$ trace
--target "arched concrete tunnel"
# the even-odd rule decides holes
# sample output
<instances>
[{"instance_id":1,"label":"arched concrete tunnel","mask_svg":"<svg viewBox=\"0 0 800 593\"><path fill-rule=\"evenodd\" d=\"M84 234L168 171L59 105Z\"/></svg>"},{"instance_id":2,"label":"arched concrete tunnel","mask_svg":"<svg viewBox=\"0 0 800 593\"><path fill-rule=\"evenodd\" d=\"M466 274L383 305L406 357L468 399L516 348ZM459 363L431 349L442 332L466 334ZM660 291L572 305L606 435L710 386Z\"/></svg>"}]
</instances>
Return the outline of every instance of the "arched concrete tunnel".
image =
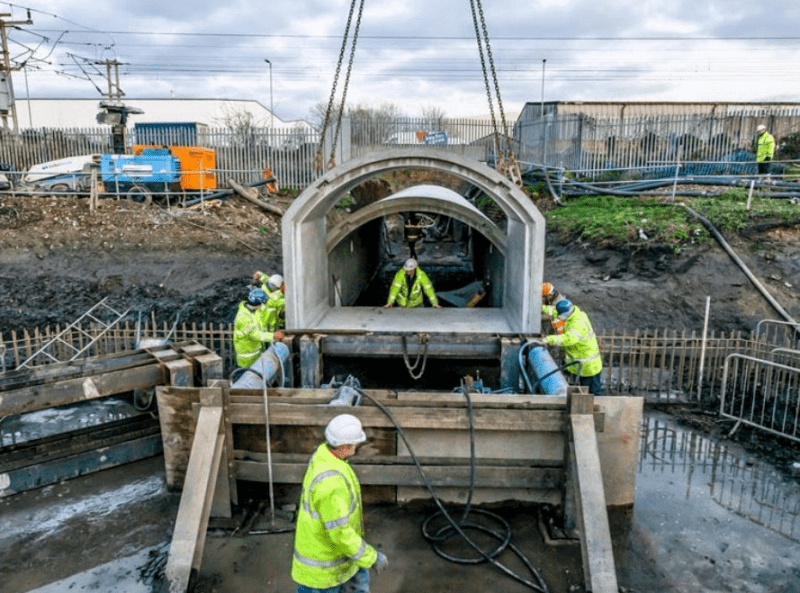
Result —
<instances>
[{"instance_id":1,"label":"arched concrete tunnel","mask_svg":"<svg viewBox=\"0 0 800 593\"><path fill-rule=\"evenodd\" d=\"M540 287L543 270L544 240L544 219L526 194L499 173L483 164L444 151L424 147L374 152L339 166L318 179L295 200L283 217L284 274L287 284L286 328L292 331L325 332L361 330L373 332L463 332L483 334L538 334L540 329ZM490 283L489 305L470 309L449 307L434 311L429 308L410 310L380 308L386 298L373 297L365 307L363 296L385 262L399 267L409 254L408 250L388 251L389 240L381 235L386 218L409 213L423 213L441 216L466 226L471 233L467 242L469 265L464 277ZM420 169L445 172L469 183L490 197L503 210L506 228L501 228L465 199L447 188L431 185L418 185L381 199L354 212L329 229L325 215L354 187L383 173L400 169ZM428 253L418 253L421 267L443 268L432 259L433 247L421 245ZM434 273L430 275L437 289L443 286ZM439 262L447 256L438 250Z\"/></svg>"}]
</instances>

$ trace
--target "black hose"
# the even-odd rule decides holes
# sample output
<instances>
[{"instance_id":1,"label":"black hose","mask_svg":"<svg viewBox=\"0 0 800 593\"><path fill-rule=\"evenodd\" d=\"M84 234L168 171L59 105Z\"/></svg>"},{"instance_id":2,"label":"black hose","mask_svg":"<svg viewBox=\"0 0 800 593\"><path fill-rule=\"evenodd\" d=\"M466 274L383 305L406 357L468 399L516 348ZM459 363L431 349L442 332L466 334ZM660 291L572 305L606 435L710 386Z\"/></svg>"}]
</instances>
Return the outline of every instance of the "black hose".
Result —
<instances>
[{"instance_id":1,"label":"black hose","mask_svg":"<svg viewBox=\"0 0 800 593\"><path fill-rule=\"evenodd\" d=\"M469 546L481 556L480 562L489 562L513 579L540 593L549 593L549 589L538 572L532 564L517 547L510 543L510 527L503 518L488 511L481 510L480 514L491 515L494 520L507 527L507 533L465 521L470 510L474 484L475 461L474 426L471 402L468 391L462 387L467 403L469 417L471 462L470 471L470 484L468 503L464 507L460 521L456 521L446 509L434 490L401 427L388 408L369 394L361 390L362 396L372 401L389 419L397 430L416 466L423 482L439 510L433 517L442 517L450 524L447 530L440 529L434 534L427 534L425 530L432 518L427 519L423 524L423 536L435 543L434 548L439 555L453 562L463 564L477 564L473 559L456 558L441 552L439 545L452 535L458 534ZM506 547L515 553L529 569L535 580L531 581L513 571L494 558ZM465 529L473 529L490 534L501 542L500 546L490 552L485 551L466 535Z\"/></svg>"}]
</instances>

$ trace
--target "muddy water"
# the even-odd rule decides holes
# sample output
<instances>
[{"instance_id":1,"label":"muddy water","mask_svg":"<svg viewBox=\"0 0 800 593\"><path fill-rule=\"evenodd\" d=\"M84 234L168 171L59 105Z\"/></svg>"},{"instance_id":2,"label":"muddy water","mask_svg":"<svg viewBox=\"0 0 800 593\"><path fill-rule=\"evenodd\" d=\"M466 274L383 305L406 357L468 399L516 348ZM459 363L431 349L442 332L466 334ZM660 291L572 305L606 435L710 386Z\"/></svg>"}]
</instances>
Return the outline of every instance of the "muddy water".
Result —
<instances>
[{"instance_id":1,"label":"muddy water","mask_svg":"<svg viewBox=\"0 0 800 593\"><path fill-rule=\"evenodd\" d=\"M636 504L632 510L610 512L619 585L634 593L705 593L709 592L790 593L800 592L800 484L778 473L773 467L731 443L685 427L666 414L647 411L642 428L642 444L638 463ZM33 492L4 500L1 513L5 524L16 526L0 534L0 579L0 591L49 593L74 590L142 591L149 589L143 563L153 563L153 553L164 554L177 508L177 495L165 495L159 457L124 468L84 477L42 490L44 497ZM391 562L388 571L376 578L375 591L400 593L424 590L473 591L500 590L511 592L527 590L486 565L464 567L447 563L434 554L418 533L423 513L388 506L368 509L369 536L386 550ZM246 590L293 591L288 571L292 534L236 536L212 534L207 540L201 572L201 590L221 593ZM529 510L508 508L504 512L512 524L514 540L543 571L551 593L575 593L582 579L578 546L545 546ZM162 481L160 486L145 493L124 487L137 472L142 484L151 484L146 475ZM69 517L62 516L70 495L79 494L82 502ZM108 491L114 493L115 506L107 512L96 513ZM20 556L35 555L39 562L24 561ZM142 529L153 521L146 538L142 538ZM74 546L77 532L85 545ZM101 561L92 565L92 555Z\"/></svg>"},{"instance_id":2,"label":"muddy water","mask_svg":"<svg viewBox=\"0 0 800 593\"><path fill-rule=\"evenodd\" d=\"M643 422L635 506L626 523L624 514L615 514L615 551L620 581L637 591L663 591L702 592L729 591L760 593L800 591L800 484L779 473L768 463L753 457L733 443L714 439L678 424L670 415L649 412Z\"/></svg>"}]
</instances>

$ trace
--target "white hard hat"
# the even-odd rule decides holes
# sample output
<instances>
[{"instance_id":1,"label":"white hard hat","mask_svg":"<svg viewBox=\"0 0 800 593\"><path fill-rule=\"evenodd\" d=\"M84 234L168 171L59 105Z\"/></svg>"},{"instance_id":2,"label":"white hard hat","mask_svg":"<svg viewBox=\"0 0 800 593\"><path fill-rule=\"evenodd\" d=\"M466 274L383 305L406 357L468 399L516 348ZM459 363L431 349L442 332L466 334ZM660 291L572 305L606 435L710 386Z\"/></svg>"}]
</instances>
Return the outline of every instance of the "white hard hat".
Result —
<instances>
[{"instance_id":1,"label":"white hard hat","mask_svg":"<svg viewBox=\"0 0 800 593\"><path fill-rule=\"evenodd\" d=\"M350 414L342 414L333 418L328 424L325 431L325 439L328 444L334 447L346 445L356 445L364 442L367 440L360 421L358 418Z\"/></svg>"},{"instance_id":2,"label":"white hard hat","mask_svg":"<svg viewBox=\"0 0 800 593\"><path fill-rule=\"evenodd\" d=\"M757 133L758 132L766 130L766 126L762 124L759 124L756 129Z\"/></svg>"},{"instance_id":3,"label":"white hard hat","mask_svg":"<svg viewBox=\"0 0 800 593\"><path fill-rule=\"evenodd\" d=\"M418 265L417 261L413 258L408 258L410 259L407 259L404 265L404 270L409 271L416 269Z\"/></svg>"},{"instance_id":4,"label":"white hard hat","mask_svg":"<svg viewBox=\"0 0 800 593\"><path fill-rule=\"evenodd\" d=\"M273 291L279 289L284 283L282 275L278 274L274 274L268 279L267 284L268 288Z\"/></svg>"}]
</instances>

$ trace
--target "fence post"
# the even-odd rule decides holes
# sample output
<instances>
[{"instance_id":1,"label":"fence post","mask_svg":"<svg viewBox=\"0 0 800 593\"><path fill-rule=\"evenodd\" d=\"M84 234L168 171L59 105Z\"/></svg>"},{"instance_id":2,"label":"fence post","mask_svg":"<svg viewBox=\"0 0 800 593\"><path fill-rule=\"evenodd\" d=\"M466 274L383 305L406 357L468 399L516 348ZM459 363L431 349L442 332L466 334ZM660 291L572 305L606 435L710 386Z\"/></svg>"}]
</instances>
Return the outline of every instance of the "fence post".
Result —
<instances>
[{"instance_id":1,"label":"fence post","mask_svg":"<svg viewBox=\"0 0 800 593\"><path fill-rule=\"evenodd\" d=\"M706 301L704 321L699 369L698 375L697 398L698 402L702 404L702 383L706 346L706 341L708 325L710 305L710 296L707 296Z\"/></svg>"}]
</instances>

